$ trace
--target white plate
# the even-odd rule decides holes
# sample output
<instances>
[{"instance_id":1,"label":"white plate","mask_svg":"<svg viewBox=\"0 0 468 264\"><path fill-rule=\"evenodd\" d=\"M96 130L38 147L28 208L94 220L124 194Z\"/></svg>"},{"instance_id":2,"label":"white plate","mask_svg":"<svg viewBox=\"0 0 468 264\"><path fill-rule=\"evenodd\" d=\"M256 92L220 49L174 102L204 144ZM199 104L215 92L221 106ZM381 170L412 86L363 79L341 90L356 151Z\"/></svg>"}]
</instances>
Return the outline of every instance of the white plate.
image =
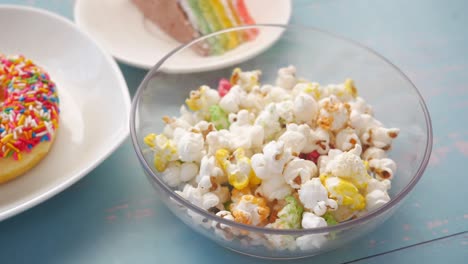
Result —
<instances>
[{"instance_id":1,"label":"white plate","mask_svg":"<svg viewBox=\"0 0 468 264\"><path fill-rule=\"evenodd\" d=\"M59 94L61 111L59 128L55 142L49 154L35 167L24 175L11 182L0 185L0 220L12 216L44 201L68 187L81 178L105 159L128 135L128 121L130 109L130 98L125 81L115 61L87 35L83 33L70 21L52 13L38 9L16 6L0 5L0 25L8 25L0 28L0 52L7 54L22 54L31 59L50 73L51 77L56 83Z\"/></svg>"},{"instance_id":2,"label":"white plate","mask_svg":"<svg viewBox=\"0 0 468 264\"><path fill-rule=\"evenodd\" d=\"M149 69L168 53L181 44L170 37L146 19L130 0L77 0L75 4L74 15L77 25L92 36L108 50L114 57L123 62L134 66ZM277 30L270 32L261 32L256 39L220 56L210 57L202 57L196 54L191 50L184 50L183 61L167 62L162 70L167 72L180 73L211 70L229 66L252 57L268 48L280 37L281 33ZM288 24L291 14L291 0L246 0L250 13L258 24Z\"/></svg>"}]
</instances>

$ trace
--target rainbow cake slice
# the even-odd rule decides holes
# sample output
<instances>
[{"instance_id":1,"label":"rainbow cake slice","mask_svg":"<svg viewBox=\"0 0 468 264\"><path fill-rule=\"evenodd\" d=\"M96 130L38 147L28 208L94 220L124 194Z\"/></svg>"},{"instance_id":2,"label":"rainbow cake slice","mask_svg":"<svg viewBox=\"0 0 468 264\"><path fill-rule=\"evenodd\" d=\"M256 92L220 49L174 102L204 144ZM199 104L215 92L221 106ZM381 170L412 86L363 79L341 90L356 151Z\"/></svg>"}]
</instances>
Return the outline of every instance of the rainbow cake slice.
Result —
<instances>
[{"instance_id":1,"label":"rainbow cake slice","mask_svg":"<svg viewBox=\"0 0 468 264\"><path fill-rule=\"evenodd\" d=\"M248 10L244 0L132 0L144 16L160 27L165 32L173 38L182 43L186 43L200 36L236 26L254 24L255 22ZM195 51L201 55L218 55L235 48L244 42L252 40L258 35L258 29L251 29L247 30L225 33L214 38L210 38L194 47Z\"/></svg>"}]
</instances>

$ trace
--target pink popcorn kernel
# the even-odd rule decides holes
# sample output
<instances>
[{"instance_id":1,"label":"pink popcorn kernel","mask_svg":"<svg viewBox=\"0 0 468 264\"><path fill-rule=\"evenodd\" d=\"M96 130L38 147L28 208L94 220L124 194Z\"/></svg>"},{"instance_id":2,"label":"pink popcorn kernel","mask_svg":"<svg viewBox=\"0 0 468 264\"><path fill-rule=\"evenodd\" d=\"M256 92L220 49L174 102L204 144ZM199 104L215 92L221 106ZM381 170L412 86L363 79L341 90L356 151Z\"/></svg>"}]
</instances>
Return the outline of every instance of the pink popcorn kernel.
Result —
<instances>
[{"instance_id":1,"label":"pink popcorn kernel","mask_svg":"<svg viewBox=\"0 0 468 264\"><path fill-rule=\"evenodd\" d=\"M320 154L315 150L309 153L301 153L299 157L306 160L309 160L317 164L318 160L318 159L320 156Z\"/></svg>"},{"instance_id":2,"label":"pink popcorn kernel","mask_svg":"<svg viewBox=\"0 0 468 264\"><path fill-rule=\"evenodd\" d=\"M218 92L221 97L225 96L229 91L231 89L232 85L227 79L223 78L221 79L220 80L218 86Z\"/></svg>"}]
</instances>

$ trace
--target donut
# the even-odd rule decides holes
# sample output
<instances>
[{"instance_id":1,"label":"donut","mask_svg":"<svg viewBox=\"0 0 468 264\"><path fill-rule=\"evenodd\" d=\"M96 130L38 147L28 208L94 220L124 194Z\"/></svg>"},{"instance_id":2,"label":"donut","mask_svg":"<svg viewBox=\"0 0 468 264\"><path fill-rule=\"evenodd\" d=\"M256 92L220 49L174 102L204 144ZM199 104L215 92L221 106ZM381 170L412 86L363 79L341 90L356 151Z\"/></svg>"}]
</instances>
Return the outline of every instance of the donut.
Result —
<instances>
[{"instance_id":1,"label":"donut","mask_svg":"<svg viewBox=\"0 0 468 264\"><path fill-rule=\"evenodd\" d=\"M5 56L0 53L0 184L12 180L30 170L45 157L51 148L59 125L59 100L55 84L50 78L47 72L30 60L21 55Z\"/></svg>"}]
</instances>

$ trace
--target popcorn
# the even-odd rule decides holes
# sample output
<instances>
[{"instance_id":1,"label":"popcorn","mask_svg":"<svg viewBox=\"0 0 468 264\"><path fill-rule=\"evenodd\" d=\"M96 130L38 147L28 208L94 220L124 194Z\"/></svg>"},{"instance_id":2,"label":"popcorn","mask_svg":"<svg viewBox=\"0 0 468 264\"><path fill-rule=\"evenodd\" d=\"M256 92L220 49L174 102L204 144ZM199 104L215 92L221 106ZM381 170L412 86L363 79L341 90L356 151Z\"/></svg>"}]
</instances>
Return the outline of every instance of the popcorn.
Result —
<instances>
[{"instance_id":1,"label":"popcorn","mask_svg":"<svg viewBox=\"0 0 468 264\"><path fill-rule=\"evenodd\" d=\"M286 124L294 122L295 117L294 116L293 107L294 109L294 104L293 102L288 100L289 101L284 101L276 103L276 110L279 117L279 120L280 124Z\"/></svg>"},{"instance_id":2,"label":"popcorn","mask_svg":"<svg viewBox=\"0 0 468 264\"><path fill-rule=\"evenodd\" d=\"M265 95L264 101L266 104L279 102L292 99L292 97L288 91L280 87L269 85L264 85L260 87L260 92Z\"/></svg>"},{"instance_id":3,"label":"popcorn","mask_svg":"<svg viewBox=\"0 0 468 264\"><path fill-rule=\"evenodd\" d=\"M326 233L322 234L314 234L301 236L296 239L296 243L299 248L304 251L314 249L318 249L327 241L326 237ZM313 228L326 227L327 225L326 220L321 217L315 215L309 212L306 212L303 214L302 225L303 228Z\"/></svg>"},{"instance_id":4,"label":"popcorn","mask_svg":"<svg viewBox=\"0 0 468 264\"><path fill-rule=\"evenodd\" d=\"M327 211L327 209L336 210L338 206L336 201L328 198L328 192L326 188L322 184L319 178L314 178L309 181L303 184L301 188L298 192L300 201L304 204L304 207L308 209L313 211L315 215L320 216L324 215Z\"/></svg>"},{"instance_id":5,"label":"popcorn","mask_svg":"<svg viewBox=\"0 0 468 264\"><path fill-rule=\"evenodd\" d=\"M173 141L169 139L164 135L148 134L144 140L147 145L153 149L154 153L154 165L158 172L162 172L166 169L168 162L174 161L178 159L178 153L176 147L173 142Z\"/></svg>"},{"instance_id":6,"label":"popcorn","mask_svg":"<svg viewBox=\"0 0 468 264\"><path fill-rule=\"evenodd\" d=\"M306 138L303 133L299 132L298 126L295 124L291 124L287 126L287 130L278 138L278 141L280 141L284 143L284 148L286 149L290 149L290 150L293 154L294 155L299 155L303 150L307 142L306 143Z\"/></svg>"},{"instance_id":7,"label":"popcorn","mask_svg":"<svg viewBox=\"0 0 468 264\"><path fill-rule=\"evenodd\" d=\"M349 181L342 179L338 177L328 176L322 176L321 180L323 184L330 194L330 197L337 200L338 205L348 206L351 210L356 211L362 210L366 207L365 199L354 184Z\"/></svg>"},{"instance_id":8,"label":"popcorn","mask_svg":"<svg viewBox=\"0 0 468 264\"><path fill-rule=\"evenodd\" d=\"M234 113L239 111L241 103L245 96L246 96L244 91L238 86L237 85L232 87L228 93L223 97L221 99L219 103L219 105L222 109L228 113Z\"/></svg>"},{"instance_id":9,"label":"popcorn","mask_svg":"<svg viewBox=\"0 0 468 264\"><path fill-rule=\"evenodd\" d=\"M279 115L277 111L276 105L275 103L271 103L266 106L264 110L260 112L256 119L254 124L256 125L260 125L264 130L264 136L266 140L271 140L275 137L277 133L281 131L281 125L279 121L280 116Z\"/></svg>"},{"instance_id":10,"label":"popcorn","mask_svg":"<svg viewBox=\"0 0 468 264\"><path fill-rule=\"evenodd\" d=\"M353 80L347 79L344 83L325 86L296 77L296 69L292 66L279 69L275 85L260 83L260 71L243 71L238 68L234 70L230 80L221 80L217 92L205 85L192 92L186 102L190 112L182 105L179 117L164 117L165 126L163 134L148 134L144 140L154 154L155 167L166 184L175 189L184 188L175 192L196 205L225 219L255 226L279 229L317 228L334 225L378 208L391 200L388 191L397 168L395 162L387 157L387 153L400 130L396 128L387 128L373 116L372 107L359 97ZM320 248L332 234L326 233L300 236L262 234L238 230L214 220L210 220L191 210L186 211L194 222L210 229L220 238L228 240L238 239L240 244L248 246L260 245L277 250L311 250Z\"/></svg>"},{"instance_id":11,"label":"popcorn","mask_svg":"<svg viewBox=\"0 0 468 264\"><path fill-rule=\"evenodd\" d=\"M213 131L207 134L206 139L206 143L208 147L208 155L214 155L217 150L220 149L226 149L231 150L231 144L233 136L231 134L228 130L222 130L218 131Z\"/></svg>"},{"instance_id":12,"label":"popcorn","mask_svg":"<svg viewBox=\"0 0 468 264\"><path fill-rule=\"evenodd\" d=\"M263 149L263 156L265 160L268 171L270 173L276 174L277 173L282 173L284 166L292 157L290 149L285 149L284 142L280 141L270 141ZM261 177L257 174L261 179L269 177Z\"/></svg>"},{"instance_id":13,"label":"popcorn","mask_svg":"<svg viewBox=\"0 0 468 264\"><path fill-rule=\"evenodd\" d=\"M216 162L214 157L213 156L207 157L209 156L204 156L201 161L199 174L196 177L196 182L198 183L198 187L202 188L204 190L210 190L213 186L212 178L221 177L224 175L223 171L218 167L216 166Z\"/></svg>"},{"instance_id":14,"label":"popcorn","mask_svg":"<svg viewBox=\"0 0 468 264\"><path fill-rule=\"evenodd\" d=\"M214 105L218 103L220 98L218 93L216 90L212 89L205 85L201 85L199 89L190 93L190 97L185 101L190 110L194 111L198 111L207 112L210 106Z\"/></svg>"},{"instance_id":15,"label":"popcorn","mask_svg":"<svg viewBox=\"0 0 468 264\"><path fill-rule=\"evenodd\" d=\"M303 93L307 94L311 96L316 100L319 100L321 97L321 91L320 93L321 88L319 84L315 82L298 82L294 87L292 93L295 97L296 96L301 93Z\"/></svg>"},{"instance_id":16,"label":"popcorn","mask_svg":"<svg viewBox=\"0 0 468 264\"><path fill-rule=\"evenodd\" d=\"M252 225L257 226L264 222L270 214L270 210L266 203L265 199L251 195L252 194L246 194L248 195L243 195L239 201L235 203L231 204L230 209L235 221L240 223Z\"/></svg>"},{"instance_id":17,"label":"popcorn","mask_svg":"<svg viewBox=\"0 0 468 264\"><path fill-rule=\"evenodd\" d=\"M348 79L342 84L331 84L327 86L322 89L322 96L327 97L331 95L335 96L343 102L347 102L352 100L357 97L357 90L352 79Z\"/></svg>"},{"instance_id":18,"label":"popcorn","mask_svg":"<svg viewBox=\"0 0 468 264\"><path fill-rule=\"evenodd\" d=\"M362 155L362 159L368 161L372 160L373 159L381 159L386 158L386 154L384 150L379 148L374 147L370 147L366 149Z\"/></svg>"},{"instance_id":19,"label":"popcorn","mask_svg":"<svg viewBox=\"0 0 468 264\"><path fill-rule=\"evenodd\" d=\"M174 132L174 141L177 142L177 151L179 155L180 160L186 162L200 162L200 161L204 154L204 140L202 134L198 133L188 132L178 128Z\"/></svg>"},{"instance_id":20,"label":"popcorn","mask_svg":"<svg viewBox=\"0 0 468 264\"><path fill-rule=\"evenodd\" d=\"M296 69L295 67L290 65L290 66L284 68L280 68L278 71L278 76L276 80L276 85L287 90L291 90L295 85L297 81L296 78Z\"/></svg>"},{"instance_id":21,"label":"popcorn","mask_svg":"<svg viewBox=\"0 0 468 264\"><path fill-rule=\"evenodd\" d=\"M317 121L317 125L326 130L334 131L335 132L343 128L347 124L348 120L348 109L345 104L343 104L336 96L332 95L320 100L319 105L320 109Z\"/></svg>"},{"instance_id":22,"label":"popcorn","mask_svg":"<svg viewBox=\"0 0 468 264\"><path fill-rule=\"evenodd\" d=\"M354 148L356 144L360 145L361 143L359 138L354 129L348 127L338 132L336 136L335 143L335 147L343 151L347 151Z\"/></svg>"},{"instance_id":23,"label":"popcorn","mask_svg":"<svg viewBox=\"0 0 468 264\"><path fill-rule=\"evenodd\" d=\"M216 153L216 159L223 169L228 178L229 183L235 188L239 190L243 189L248 186L250 179L253 179L258 182L256 178L257 178L250 164L250 159L246 157L243 148L239 148L230 156L228 151L224 149L219 149Z\"/></svg>"},{"instance_id":24,"label":"popcorn","mask_svg":"<svg viewBox=\"0 0 468 264\"><path fill-rule=\"evenodd\" d=\"M304 93L299 93L301 94L297 95L294 101L293 111L295 118L298 123L305 123L310 125L314 124L317 117L318 112L319 108L317 103L313 97L309 95Z\"/></svg>"},{"instance_id":25,"label":"popcorn","mask_svg":"<svg viewBox=\"0 0 468 264\"><path fill-rule=\"evenodd\" d=\"M317 177L317 168L315 164L311 161L298 158L294 158L294 159L287 163L283 173L283 176L285 180L292 188L297 189L301 188L302 184L307 182L313 177Z\"/></svg>"},{"instance_id":26,"label":"popcorn","mask_svg":"<svg viewBox=\"0 0 468 264\"><path fill-rule=\"evenodd\" d=\"M397 168L396 169L396 164L393 160L386 158L382 158L384 159L373 159L369 161L369 166L371 171L375 173L376 178L381 179L379 180L388 179L392 179L395 172Z\"/></svg>"},{"instance_id":27,"label":"popcorn","mask_svg":"<svg viewBox=\"0 0 468 264\"><path fill-rule=\"evenodd\" d=\"M209 107L210 119L210 120L218 130L229 128L230 123L229 125L228 117L226 113L219 105L213 105Z\"/></svg>"},{"instance_id":28,"label":"popcorn","mask_svg":"<svg viewBox=\"0 0 468 264\"><path fill-rule=\"evenodd\" d=\"M181 177L181 166L180 162L176 161L172 161L174 162L170 162L166 168L162 173L162 177L163 181L167 183L170 187L176 187L182 182Z\"/></svg>"},{"instance_id":29,"label":"popcorn","mask_svg":"<svg viewBox=\"0 0 468 264\"><path fill-rule=\"evenodd\" d=\"M359 188L365 188L368 181L370 177L367 173L366 167L362 161L359 156L361 153L361 149L360 145L355 145L354 149L347 152L344 152L336 156L328 162L324 173L332 175L340 178L345 179L351 182Z\"/></svg>"},{"instance_id":30,"label":"popcorn","mask_svg":"<svg viewBox=\"0 0 468 264\"><path fill-rule=\"evenodd\" d=\"M288 196L284 198L287 203L278 213L275 222L267 225L265 226L269 228L284 229L297 229L301 228L301 221L303 210L304 210L301 204L292 196ZM267 239L272 245L276 249L282 250L286 249L293 250L297 247L293 236L283 235L266 235Z\"/></svg>"},{"instance_id":31,"label":"popcorn","mask_svg":"<svg viewBox=\"0 0 468 264\"><path fill-rule=\"evenodd\" d=\"M365 208L369 211L372 211L380 207L390 201L390 198L387 192L390 188L391 184L390 180L386 179L381 181L375 179L371 179L368 185L367 190L366 201L367 207Z\"/></svg>"},{"instance_id":32,"label":"popcorn","mask_svg":"<svg viewBox=\"0 0 468 264\"><path fill-rule=\"evenodd\" d=\"M214 221L212 223L212 227L214 230L215 234L229 241L233 240L235 236L239 235L240 233L238 230L227 225ZM219 217L233 221L234 221L234 217L232 216L231 212L223 210L215 214Z\"/></svg>"},{"instance_id":33,"label":"popcorn","mask_svg":"<svg viewBox=\"0 0 468 264\"><path fill-rule=\"evenodd\" d=\"M164 115L163 120L166 124L164 128L163 133L166 137L170 138L173 137L174 130L177 128L181 128L185 130L189 130L191 126L191 124L182 118L172 118ZM185 107L182 108L185 109Z\"/></svg>"},{"instance_id":34,"label":"popcorn","mask_svg":"<svg viewBox=\"0 0 468 264\"><path fill-rule=\"evenodd\" d=\"M261 149L263 145L264 136L264 132L263 128L259 125L251 125L252 121L254 120L254 116L249 114L248 110L241 110L236 114L230 114L229 118L231 121L231 125L229 129L232 134L235 135L232 139L231 144L233 149L237 148L252 149Z\"/></svg>"},{"instance_id":35,"label":"popcorn","mask_svg":"<svg viewBox=\"0 0 468 264\"><path fill-rule=\"evenodd\" d=\"M373 110L371 106L366 103L364 99L360 97L356 97L355 99L347 102L350 107L352 113L353 112L361 114L367 114L371 116L373 115Z\"/></svg>"},{"instance_id":36,"label":"popcorn","mask_svg":"<svg viewBox=\"0 0 468 264\"><path fill-rule=\"evenodd\" d=\"M198 173L199 168L197 164L195 163L189 162L185 162L181 164L180 171L180 180L184 182L187 182L195 178Z\"/></svg>"},{"instance_id":37,"label":"popcorn","mask_svg":"<svg viewBox=\"0 0 468 264\"><path fill-rule=\"evenodd\" d=\"M253 88L259 84L259 80L261 73L262 72L258 70L250 71L243 72L240 68L235 68L232 73L230 81L232 85L237 85L247 92L250 92Z\"/></svg>"},{"instance_id":38,"label":"popcorn","mask_svg":"<svg viewBox=\"0 0 468 264\"><path fill-rule=\"evenodd\" d=\"M389 150L391 146L392 140L397 137L399 133L399 129L395 128L374 127L369 129L363 134L361 138L363 143L372 146L384 149L385 150Z\"/></svg>"},{"instance_id":39,"label":"popcorn","mask_svg":"<svg viewBox=\"0 0 468 264\"><path fill-rule=\"evenodd\" d=\"M185 199L191 202L191 203L204 209L208 209L216 206L219 202L219 201L218 197L214 194L207 192L200 188L196 188L190 185L191 184L186 184L183 189L182 191L174 191Z\"/></svg>"},{"instance_id":40,"label":"popcorn","mask_svg":"<svg viewBox=\"0 0 468 264\"><path fill-rule=\"evenodd\" d=\"M307 131L303 129L299 129L305 133L307 142L306 145L303 150L304 153L309 153L315 151L322 155L327 154L330 148L330 137L329 133L325 130L319 127L317 129Z\"/></svg>"}]
</instances>

